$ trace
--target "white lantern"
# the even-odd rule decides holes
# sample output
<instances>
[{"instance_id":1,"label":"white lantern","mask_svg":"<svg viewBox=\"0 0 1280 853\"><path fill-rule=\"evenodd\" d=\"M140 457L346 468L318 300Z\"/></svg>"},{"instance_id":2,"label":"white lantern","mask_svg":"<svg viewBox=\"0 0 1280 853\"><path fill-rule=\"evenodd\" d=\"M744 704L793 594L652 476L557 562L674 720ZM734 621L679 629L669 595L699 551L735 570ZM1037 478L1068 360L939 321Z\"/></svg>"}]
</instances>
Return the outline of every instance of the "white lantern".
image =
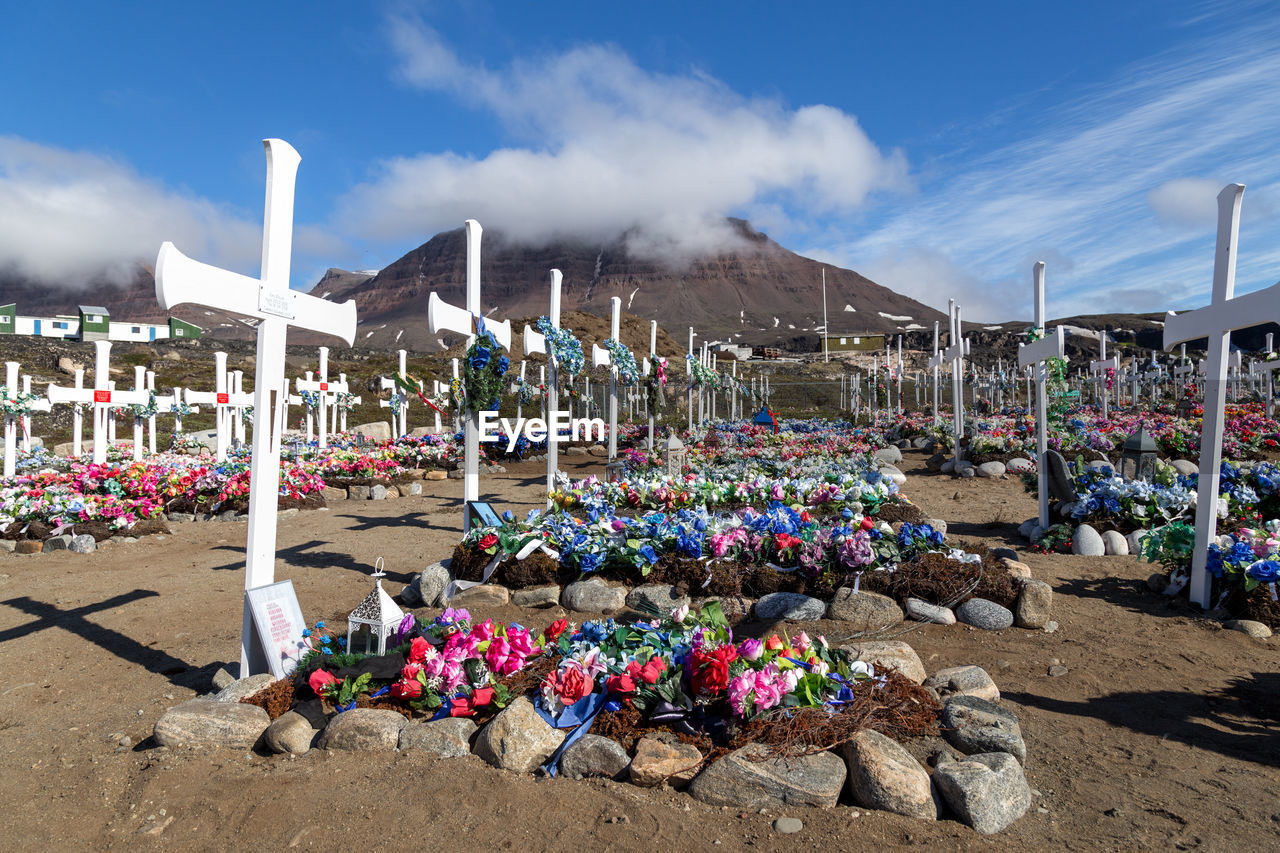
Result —
<instances>
[{"instance_id":1,"label":"white lantern","mask_svg":"<svg viewBox=\"0 0 1280 853\"><path fill-rule=\"evenodd\" d=\"M382 655L386 652L387 640L398 628L404 614L380 585L385 573L382 569L383 559L379 557L375 565L375 572L371 575L375 580L375 588L348 617L347 650L353 653L357 652L354 640L358 634L364 636L365 641L363 653L374 654L374 639L376 635L376 654Z\"/></svg>"}]
</instances>

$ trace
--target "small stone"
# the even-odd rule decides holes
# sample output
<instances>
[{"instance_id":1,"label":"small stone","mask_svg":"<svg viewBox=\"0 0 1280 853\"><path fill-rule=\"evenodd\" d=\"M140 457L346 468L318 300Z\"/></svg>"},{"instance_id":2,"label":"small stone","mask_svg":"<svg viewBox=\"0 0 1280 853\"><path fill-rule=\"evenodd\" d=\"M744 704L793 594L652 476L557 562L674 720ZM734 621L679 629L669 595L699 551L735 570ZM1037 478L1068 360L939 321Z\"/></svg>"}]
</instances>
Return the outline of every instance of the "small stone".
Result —
<instances>
[{"instance_id":1,"label":"small stone","mask_svg":"<svg viewBox=\"0 0 1280 853\"><path fill-rule=\"evenodd\" d=\"M1049 620L1044 626L1042 630L1046 633L1054 633L1058 629L1059 625L1057 621Z\"/></svg>"},{"instance_id":2,"label":"small stone","mask_svg":"<svg viewBox=\"0 0 1280 853\"><path fill-rule=\"evenodd\" d=\"M1130 552L1128 542L1125 536L1114 530L1108 530L1102 533L1102 539L1106 556L1127 556Z\"/></svg>"},{"instance_id":3,"label":"small stone","mask_svg":"<svg viewBox=\"0 0 1280 853\"><path fill-rule=\"evenodd\" d=\"M1030 790L1019 762L1004 752L994 752L968 756L966 760L942 764L934 772L933 779L941 796L954 813L964 822L983 834L998 833L1026 813L1031 804Z\"/></svg>"},{"instance_id":4,"label":"small stone","mask_svg":"<svg viewBox=\"0 0 1280 853\"><path fill-rule=\"evenodd\" d=\"M598 577L572 583L565 587L560 601L567 609L578 612L597 613L610 613L619 610L625 605L627 591L624 587L611 585Z\"/></svg>"},{"instance_id":5,"label":"small stone","mask_svg":"<svg viewBox=\"0 0 1280 853\"><path fill-rule=\"evenodd\" d=\"M1101 536L1091 525L1081 524L1075 530L1072 537L1072 554L1091 557L1100 557L1106 554L1104 542Z\"/></svg>"},{"instance_id":6,"label":"small stone","mask_svg":"<svg viewBox=\"0 0 1280 853\"><path fill-rule=\"evenodd\" d=\"M1003 630L1012 626L1014 622L1014 614L1008 609L994 602L979 598L971 598L955 609L956 617L958 621L986 630Z\"/></svg>"},{"instance_id":7,"label":"small stone","mask_svg":"<svg viewBox=\"0 0 1280 853\"><path fill-rule=\"evenodd\" d=\"M701 752L691 745L680 742L674 735L664 733L647 735L636 744L635 753L630 765L629 776L632 783L642 787L654 787L666 780L675 787L691 782L700 769L703 758Z\"/></svg>"},{"instance_id":8,"label":"small stone","mask_svg":"<svg viewBox=\"0 0 1280 853\"><path fill-rule=\"evenodd\" d=\"M1006 467L1004 463L997 461L991 461L976 466L976 475L985 478L1003 478L1006 472Z\"/></svg>"},{"instance_id":9,"label":"small stone","mask_svg":"<svg viewBox=\"0 0 1280 853\"><path fill-rule=\"evenodd\" d=\"M499 584L482 584L456 593L449 600L449 606L456 607L476 608L499 607L507 605L510 600L510 592L506 587Z\"/></svg>"},{"instance_id":10,"label":"small stone","mask_svg":"<svg viewBox=\"0 0 1280 853\"><path fill-rule=\"evenodd\" d=\"M1015 559L1004 557L1001 562L1012 576L1019 578L1031 578L1031 571L1028 565Z\"/></svg>"},{"instance_id":11,"label":"small stone","mask_svg":"<svg viewBox=\"0 0 1280 853\"><path fill-rule=\"evenodd\" d=\"M463 757L471 754L471 739L479 729L474 722L464 717L454 717L430 721L411 721L400 730L398 746L400 750L419 749L444 757Z\"/></svg>"},{"instance_id":12,"label":"small stone","mask_svg":"<svg viewBox=\"0 0 1280 853\"><path fill-rule=\"evenodd\" d=\"M1268 626L1261 622L1253 620L1232 619L1225 622L1224 627L1228 629L1244 633L1252 637L1260 639L1266 639L1272 636L1272 631Z\"/></svg>"},{"instance_id":13,"label":"small stone","mask_svg":"<svg viewBox=\"0 0 1280 853\"><path fill-rule=\"evenodd\" d=\"M1199 468L1197 464L1185 459L1175 459L1169 463L1180 475L1187 476L1198 474Z\"/></svg>"},{"instance_id":14,"label":"small stone","mask_svg":"<svg viewBox=\"0 0 1280 853\"><path fill-rule=\"evenodd\" d=\"M780 834L786 835L800 832L803 828L803 823L799 818L785 817L780 817L775 820L772 827Z\"/></svg>"},{"instance_id":15,"label":"small stone","mask_svg":"<svg viewBox=\"0 0 1280 853\"><path fill-rule=\"evenodd\" d=\"M213 674L211 682L215 692L220 691L237 680L226 667L219 667L217 671Z\"/></svg>"},{"instance_id":16,"label":"small stone","mask_svg":"<svg viewBox=\"0 0 1280 853\"><path fill-rule=\"evenodd\" d=\"M612 739L588 733L566 749L561 758L560 772L570 778L604 777L619 781L626 778L630 759L623 747Z\"/></svg>"},{"instance_id":17,"label":"small stone","mask_svg":"<svg viewBox=\"0 0 1280 853\"><path fill-rule=\"evenodd\" d=\"M944 698L953 695L975 696L990 702L998 702L1000 698L999 690L987 672L981 667L973 665L946 668L938 671L923 682L923 686L934 688Z\"/></svg>"},{"instance_id":18,"label":"small stone","mask_svg":"<svg viewBox=\"0 0 1280 853\"><path fill-rule=\"evenodd\" d=\"M942 473L946 474L953 473L955 469L955 458L949 458L939 464L938 470Z\"/></svg>"},{"instance_id":19,"label":"small stone","mask_svg":"<svg viewBox=\"0 0 1280 853\"><path fill-rule=\"evenodd\" d=\"M559 603L562 591L558 583L540 586L532 587L511 591L511 601L514 605L522 607L545 607L554 606Z\"/></svg>"},{"instance_id":20,"label":"small stone","mask_svg":"<svg viewBox=\"0 0 1280 853\"><path fill-rule=\"evenodd\" d=\"M932 604L917 598L908 598L905 603L906 615L916 621L947 625L955 624L956 620L955 613L949 608Z\"/></svg>"},{"instance_id":21,"label":"small stone","mask_svg":"<svg viewBox=\"0 0 1280 853\"><path fill-rule=\"evenodd\" d=\"M1056 664L1049 667L1047 673L1051 677L1061 677L1067 675L1069 670L1066 666L1060 664Z\"/></svg>"},{"instance_id":22,"label":"small stone","mask_svg":"<svg viewBox=\"0 0 1280 853\"><path fill-rule=\"evenodd\" d=\"M424 493L422 482L420 481L409 483L408 487L409 491L409 496L420 496Z\"/></svg>"},{"instance_id":23,"label":"small stone","mask_svg":"<svg viewBox=\"0 0 1280 853\"><path fill-rule=\"evenodd\" d=\"M0 539L0 551L12 553L15 551L16 543L14 540L8 540Z\"/></svg>"},{"instance_id":24,"label":"small stone","mask_svg":"<svg viewBox=\"0 0 1280 853\"><path fill-rule=\"evenodd\" d=\"M1057 451L1051 449L1046 451L1045 456L1048 489L1051 499L1059 501L1075 501L1077 497L1073 480L1070 469L1064 457Z\"/></svg>"},{"instance_id":25,"label":"small stone","mask_svg":"<svg viewBox=\"0 0 1280 853\"><path fill-rule=\"evenodd\" d=\"M326 725L318 744L320 748L359 751L393 750L397 748L401 731L407 723L406 718L398 712L385 709L358 708L336 714Z\"/></svg>"},{"instance_id":26,"label":"small stone","mask_svg":"<svg viewBox=\"0 0 1280 853\"><path fill-rule=\"evenodd\" d=\"M848 767L848 791L853 800L862 806L920 819L933 820L937 818L937 805L933 797L929 774L904 747L879 732L867 729L862 731L840 748Z\"/></svg>"},{"instance_id":27,"label":"small stone","mask_svg":"<svg viewBox=\"0 0 1280 853\"><path fill-rule=\"evenodd\" d=\"M237 520L237 513L233 510L225 510L225 511L218 513L216 517L219 522L232 523Z\"/></svg>"},{"instance_id":28,"label":"small stone","mask_svg":"<svg viewBox=\"0 0 1280 853\"><path fill-rule=\"evenodd\" d=\"M995 558L1003 560L1005 559L1013 561L1017 561L1019 557L1018 553L1013 549L1006 547L996 547L989 550L990 554Z\"/></svg>"},{"instance_id":29,"label":"small stone","mask_svg":"<svg viewBox=\"0 0 1280 853\"><path fill-rule=\"evenodd\" d=\"M957 475L961 478L975 478L975 469L971 466L969 467L960 469Z\"/></svg>"},{"instance_id":30,"label":"small stone","mask_svg":"<svg viewBox=\"0 0 1280 853\"><path fill-rule=\"evenodd\" d=\"M438 481L447 479L447 474L444 470L434 470L426 471L422 476L423 481Z\"/></svg>"},{"instance_id":31,"label":"small stone","mask_svg":"<svg viewBox=\"0 0 1280 853\"><path fill-rule=\"evenodd\" d=\"M427 566L410 585L416 585L416 593L410 593L411 598L416 596L416 600L426 607L434 607L440 604L444 590L453 579L450 569L451 557ZM411 606L420 606L406 598L405 602Z\"/></svg>"},{"instance_id":32,"label":"small stone","mask_svg":"<svg viewBox=\"0 0 1280 853\"><path fill-rule=\"evenodd\" d=\"M827 604L819 599L798 593L782 592L774 592L761 597L755 604L755 614L758 619L766 621L771 620L814 621L824 618L827 608Z\"/></svg>"},{"instance_id":33,"label":"small stone","mask_svg":"<svg viewBox=\"0 0 1280 853\"><path fill-rule=\"evenodd\" d=\"M826 612L826 618L853 623L858 630L871 631L892 627L901 623L905 617L903 611L893 599L877 593L865 591L855 591L850 587L841 587L836 590Z\"/></svg>"},{"instance_id":34,"label":"small stone","mask_svg":"<svg viewBox=\"0 0 1280 853\"><path fill-rule=\"evenodd\" d=\"M585 456L589 454L586 448L578 446L569 446L564 452L566 456Z\"/></svg>"},{"instance_id":35,"label":"small stone","mask_svg":"<svg viewBox=\"0 0 1280 853\"><path fill-rule=\"evenodd\" d=\"M658 614L665 618L674 610L690 604L689 597L678 592L674 586L666 584L645 584L632 589L625 597L625 605L630 608L643 614Z\"/></svg>"},{"instance_id":36,"label":"small stone","mask_svg":"<svg viewBox=\"0 0 1280 853\"><path fill-rule=\"evenodd\" d=\"M74 536L68 534L56 535L44 540L43 552L50 552L68 549Z\"/></svg>"},{"instance_id":37,"label":"small stone","mask_svg":"<svg viewBox=\"0 0 1280 853\"><path fill-rule=\"evenodd\" d=\"M789 805L803 805L829 808L835 805L846 778L846 764L833 753L824 751L797 757L773 756L765 745L749 744L719 759L701 772L689 787L690 795L706 804L759 809Z\"/></svg>"},{"instance_id":38,"label":"small stone","mask_svg":"<svg viewBox=\"0 0 1280 853\"><path fill-rule=\"evenodd\" d=\"M1021 762L1025 761L1026 749L1017 718L1009 711L989 701L973 696L953 696L945 700L940 720L945 735L952 744L967 754L997 751L1007 752L1013 755Z\"/></svg>"},{"instance_id":39,"label":"small stone","mask_svg":"<svg viewBox=\"0 0 1280 853\"><path fill-rule=\"evenodd\" d=\"M927 523L935 530L945 537L948 529L947 523L944 519L935 518L931 519L928 519Z\"/></svg>"},{"instance_id":40,"label":"small stone","mask_svg":"<svg viewBox=\"0 0 1280 853\"><path fill-rule=\"evenodd\" d=\"M307 718L294 711L288 711L271 723L264 735L264 743L273 753L282 754L303 755L312 748L318 734Z\"/></svg>"},{"instance_id":41,"label":"small stone","mask_svg":"<svg viewBox=\"0 0 1280 853\"><path fill-rule=\"evenodd\" d=\"M370 499L371 491L371 487L364 485L353 485L348 487L348 498L351 500L366 500Z\"/></svg>"},{"instance_id":42,"label":"small stone","mask_svg":"<svg viewBox=\"0 0 1280 853\"><path fill-rule=\"evenodd\" d=\"M1024 458L1016 457L1005 463L1007 472L1011 474L1020 475L1026 473L1035 473L1035 464L1029 460Z\"/></svg>"},{"instance_id":43,"label":"small stone","mask_svg":"<svg viewBox=\"0 0 1280 853\"><path fill-rule=\"evenodd\" d=\"M873 455L873 458L895 466L903 461L903 457L901 451L897 447L889 446L876 450Z\"/></svg>"},{"instance_id":44,"label":"small stone","mask_svg":"<svg viewBox=\"0 0 1280 853\"><path fill-rule=\"evenodd\" d=\"M1028 578L1023 584L1015 608L1015 624L1022 628L1037 629L1042 628L1048 623L1052 608L1053 588L1046 582Z\"/></svg>"},{"instance_id":45,"label":"small stone","mask_svg":"<svg viewBox=\"0 0 1280 853\"><path fill-rule=\"evenodd\" d=\"M331 487L327 486L321 490L321 494L326 502L330 502L348 499L348 493L346 489Z\"/></svg>"},{"instance_id":46,"label":"small stone","mask_svg":"<svg viewBox=\"0 0 1280 853\"><path fill-rule=\"evenodd\" d=\"M236 702L220 702L209 699L195 699L178 705L165 712L157 721L154 728L154 737L159 745L172 747L182 744L249 749L253 748L271 722L266 711L257 706Z\"/></svg>"},{"instance_id":47,"label":"small stone","mask_svg":"<svg viewBox=\"0 0 1280 853\"><path fill-rule=\"evenodd\" d=\"M38 540L22 540L17 542L14 549L15 553L22 554L34 554L41 553L43 549L43 542Z\"/></svg>"},{"instance_id":48,"label":"small stone","mask_svg":"<svg viewBox=\"0 0 1280 853\"><path fill-rule=\"evenodd\" d=\"M840 646L850 653L854 660L859 660L871 663L876 666L878 673L881 667L894 667L905 677L917 684L922 683L926 676L924 666L915 650L905 642L900 640L864 640L850 643Z\"/></svg>"},{"instance_id":49,"label":"small stone","mask_svg":"<svg viewBox=\"0 0 1280 853\"><path fill-rule=\"evenodd\" d=\"M1143 550L1143 538L1148 535L1149 531L1144 528L1140 528L1129 533L1126 537L1126 542L1130 554L1141 555Z\"/></svg>"},{"instance_id":50,"label":"small stone","mask_svg":"<svg viewBox=\"0 0 1280 853\"><path fill-rule=\"evenodd\" d=\"M214 701L225 702L238 702L242 699L251 696L272 684L277 680L274 676L268 673L263 673L235 681L220 690L217 694L212 697Z\"/></svg>"},{"instance_id":51,"label":"small stone","mask_svg":"<svg viewBox=\"0 0 1280 853\"><path fill-rule=\"evenodd\" d=\"M386 486L381 484L375 484L370 487L368 496L370 500L385 500L388 495L388 490Z\"/></svg>"},{"instance_id":52,"label":"small stone","mask_svg":"<svg viewBox=\"0 0 1280 853\"><path fill-rule=\"evenodd\" d=\"M522 696L512 702L479 731L475 742L474 753L495 767L523 773L530 773L549 759L563 742L566 732L553 728L539 715L528 697Z\"/></svg>"},{"instance_id":53,"label":"small stone","mask_svg":"<svg viewBox=\"0 0 1280 853\"><path fill-rule=\"evenodd\" d=\"M885 464L879 470L880 474L884 477L890 480L900 487L906 484L907 477L897 466Z\"/></svg>"}]
</instances>

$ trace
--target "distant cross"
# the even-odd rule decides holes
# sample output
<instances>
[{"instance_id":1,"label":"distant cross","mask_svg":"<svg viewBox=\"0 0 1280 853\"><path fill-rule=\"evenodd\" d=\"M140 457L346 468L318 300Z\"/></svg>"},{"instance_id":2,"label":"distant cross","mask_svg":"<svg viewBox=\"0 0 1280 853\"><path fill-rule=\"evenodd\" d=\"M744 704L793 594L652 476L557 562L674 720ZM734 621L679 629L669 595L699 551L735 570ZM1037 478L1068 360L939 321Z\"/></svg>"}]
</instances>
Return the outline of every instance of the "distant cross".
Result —
<instances>
[{"instance_id":1,"label":"distant cross","mask_svg":"<svg viewBox=\"0 0 1280 853\"><path fill-rule=\"evenodd\" d=\"M950 346L942 353L944 361L951 364L954 442L954 458L957 463L961 455L960 445L963 434L963 404L964 358L970 354L970 344L968 339L962 337L961 307L952 298L949 302L950 330Z\"/></svg>"},{"instance_id":2,"label":"distant cross","mask_svg":"<svg viewBox=\"0 0 1280 853\"><path fill-rule=\"evenodd\" d=\"M547 355L546 390L544 397L545 420L547 427L546 479L547 509L551 507L550 495L554 488L554 480L558 465L559 431L556 425L559 409L559 366L545 336L526 325L523 334L523 348L525 357L539 353ZM553 268L550 272L550 295L548 319L553 329L560 329L561 317L562 272Z\"/></svg>"},{"instance_id":3,"label":"distant cross","mask_svg":"<svg viewBox=\"0 0 1280 853\"><path fill-rule=\"evenodd\" d=\"M337 336L350 346L354 340L357 319L354 301L338 304L289 289L295 179L300 156L288 143L278 139L264 140L267 170L261 276L258 280L198 262L183 255L172 243L164 242L158 254L155 274L157 299L163 311L186 302L258 318L254 402L266 428L253 430L246 557L245 591L273 582L280 474L280 451L268 413L274 412L273 397L285 394L285 348L289 326ZM242 624L241 676L267 671L266 655L258 648L250 660L254 628L246 594Z\"/></svg>"},{"instance_id":4,"label":"distant cross","mask_svg":"<svg viewBox=\"0 0 1280 853\"><path fill-rule=\"evenodd\" d=\"M227 373L226 368L227 356L225 352L218 351L214 353L215 363L215 392L200 392L187 389L185 393L185 400L190 406L203 404L214 408L216 437L215 444L215 458L219 463L225 461L229 442L229 417L231 408L230 393L227 384Z\"/></svg>"},{"instance_id":5,"label":"distant cross","mask_svg":"<svg viewBox=\"0 0 1280 853\"><path fill-rule=\"evenodd\" d=\"M1106 384L1108 370L1115 371L1118 366L1118 360L1114 357L1107 359L1107 330L1099 330L1100 359L1090 362L1090 370L1097 376L1098 386L1100 390L1102 416L1105 420L1108 416L1108 399L1110 391Z\"/></svg>"},{"instance_id":6,"label":"distant cross","mask_svg":"<svg viewBox=\"0 0 1280 853\"><path fill-rule=\"evenodd\" d=\"M1019 344L1019 365L1023 367L1034 366L1037 410L1036 424L1039 524L1042 531L1047 531L1049 527L1047 447L1047 395L1046 380L1047 369L1045 362L1050 358L1064 358L1065 339L1063 327L1058 326L1053 333L1032 344ZM1045 334L1044 262L1040 261L1033 266L1034 328L1038 334Z\"/></svg>"},{"instance_id":7,"label":"distant cross","mask_svg":"<svg viewBox=\"0 0 1280 853\"><path fill-rule=\"evenodd\" d=\"M609 350L592 344L592 362L595 367L606 366L610 367L609 399L608 413L609 419L608 459L611 463L616 461L617 449L617 407L618 403L617 390L618 366L614 363ZM611 315L610 338L620 342L620 297L614 296L611 300Z\"/></svg>"},{"instance_id":8,"label":"distant cross","mask_svg":"<svg viewBox=\"0 0 1280 853\"><path fill-rule=\"evenodd\" d=\"M109 376L110 341L100 340L95 342L95 368L94 387L89 389L81 387L69 388L51 385L47 389L48 399L53 403L92 403L94 420L93 439L93 460L95 464L103 464L106 460L106 452L109 441L109 424L112 419L111 409L116 405L143 404L147 402L146 397L135 393L114 391Z\"/></svg>"}]
</instances>

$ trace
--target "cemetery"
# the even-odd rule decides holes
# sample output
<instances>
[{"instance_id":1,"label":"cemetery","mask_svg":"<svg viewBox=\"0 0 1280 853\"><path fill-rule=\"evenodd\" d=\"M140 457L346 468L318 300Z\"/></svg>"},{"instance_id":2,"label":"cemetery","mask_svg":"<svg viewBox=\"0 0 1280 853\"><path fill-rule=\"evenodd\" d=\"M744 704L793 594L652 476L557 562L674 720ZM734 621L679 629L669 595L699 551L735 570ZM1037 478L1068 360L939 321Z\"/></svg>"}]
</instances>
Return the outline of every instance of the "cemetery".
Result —
<instances>
[{"instance_id":1,"label":"cemetery","mask_svg":"<svg viewBox=\"0 0 1280 853\"><path fill-rule=\"evenodd\" d=\"M846 96L792 89L768 62L773 44L737 42L777 90L723 82L725 56L693 52L694 24L734 31L691 7L685 43L655 30L663 71L631 40L632 12L599 10L611 42L556 8L509 31L510 10L454 10L486 37L458 43L432 8L384 12L383 58L356 7L325 47L338 71L318 107L305 76L318 74L267 9L261 16L254 91L237 92L261 112L246 135L216 75L170 72L240 134L234 148L171 89L131 82L103 64L102 114L77 100L86 127L134 123L155 164L0 134L0 748L6 837L74 849L415 849L437 840L483 849L1277 849L1280 831L1280 605L1280 467L1274 181L1260 135L1269 92L1250 94L1191 49L1203 19L1148 56L1146 27L1096 14L1143 64L1108 67L1121 47L1059 33L1035 43L1056 76L992 90L968 71L985 63L920 29L911 48L849 40L868 67L833 62L822 26L785 59L896 99L859 123ZM323 121L324 110L381 115L377 152ZM891 61L936 52L929 95L912 100ZM1008 45L937 13L949 41L1008 55ZM1248 128L1229 135L1226 120L1186 86L1199 81ZM1243 43L1231 28L1241 79L1271 79ZM1062 60L1061 45L1096 53L1097 81ZM156 27L207 69L207 46ZM972 113L946 76L998 112Z\"/></svg>"}]
</instances>

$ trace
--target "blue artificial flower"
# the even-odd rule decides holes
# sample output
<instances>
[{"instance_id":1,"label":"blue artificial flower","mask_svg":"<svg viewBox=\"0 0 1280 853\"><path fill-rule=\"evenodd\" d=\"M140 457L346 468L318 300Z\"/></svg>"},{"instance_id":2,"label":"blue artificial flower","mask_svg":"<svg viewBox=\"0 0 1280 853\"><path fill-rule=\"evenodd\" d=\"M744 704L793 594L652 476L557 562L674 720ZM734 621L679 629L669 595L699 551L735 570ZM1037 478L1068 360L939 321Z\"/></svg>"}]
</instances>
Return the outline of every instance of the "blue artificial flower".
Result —
<instances>
[{"instance_id":1,"label":"blue artificial flower","mask_svg":"<svg viewBox=\"0 0 1280 853\"><path fill-rule=\"evenodd\" d=\"M644 561L644 565L652 565L656 563L658 558L652 546L647 544L638 549L637 557Z\"/></svg>"},{"instance_id":2,"label":"blue artificial flower","mask_svg":"<svg viewBox=\"0 0 1280 853\"><path fill-rule=\"evenodd\" d=\"M846 520L852 520L854 516L853 512L850 508L846 507L841 511L841 517Z\"/></svg>"},{"instance_id":3,"label":"blue artificial flower","mask_svg":"<svg viewBox=\"0 0 1280 853\"><path fill-rule=\"evenodd\" d=\"M515 521L515 515L511 510L507 510L502 513L502 518L504 522L510 523Z\"/></svg>"},{"instance_id":4,"label":"blue artificial flower","mask_svg":"<svg viewBox=\"0 0 1280 853\"><path fill-rule=\"evenodd\" d=\"M1262 583L1272 583L1280 578L1280 562L1273 560L1261 560L1250 565L1246 571L1247 575L1253 579Z\"/></svg>"},{"instance_id":5,"label":"blue artificial flower","mask_svg":"<svg viewBox=\"0 0 1280 853\"><path fill-rule=\"evenodd\" d=\"M604 560L603 555L595 552L584 552L579 555L579 568L582 573L590 573L599 570L602 565Z\"/></svg>"},{"instance_id":6,"label":"blue artificial flower","mask_svg":"<svg viewBox=\"0 0 1280 853\"><path fill-rule=\"evenodd\" d=\"M508 357L504 355L499 357L497 364L497 372L500 376L506 373L510 365L510 361Z\"/></svg>"},{"instance_id":7,"label":"blue artificial flower","mask_svg":"<svg viewBox=\"0 0 1280 853\"><path fill-rule=\"evenodd\" d=\"M318 621L316 624L316 628L319 629L324 629L325 627L325 622L323 621Z\"/></svg>"},{"instance_id":8,"label":"blue artificial flower","mask_svg":"<svg viewBox=\"0 0 1280 853\"><path fill-rule=\"evenodd\" d=\"M476 346L475 350L469 358L469 363L472 368L476 370L482 370L488 365L492 356L491 350L481 346Z\"/></svg>"},{"instance_id":9,"label":"blue artificial flower","mask_svg":"<svg viewBox=\"0 0 1280 853\"><path fill-rule=\"evenodd\" d=\"M694 533L689 533L682 530L677 535L677 547L680 553L692 557L702 557L703 538L700 534Z\"/></svg>"}]
</instances>

